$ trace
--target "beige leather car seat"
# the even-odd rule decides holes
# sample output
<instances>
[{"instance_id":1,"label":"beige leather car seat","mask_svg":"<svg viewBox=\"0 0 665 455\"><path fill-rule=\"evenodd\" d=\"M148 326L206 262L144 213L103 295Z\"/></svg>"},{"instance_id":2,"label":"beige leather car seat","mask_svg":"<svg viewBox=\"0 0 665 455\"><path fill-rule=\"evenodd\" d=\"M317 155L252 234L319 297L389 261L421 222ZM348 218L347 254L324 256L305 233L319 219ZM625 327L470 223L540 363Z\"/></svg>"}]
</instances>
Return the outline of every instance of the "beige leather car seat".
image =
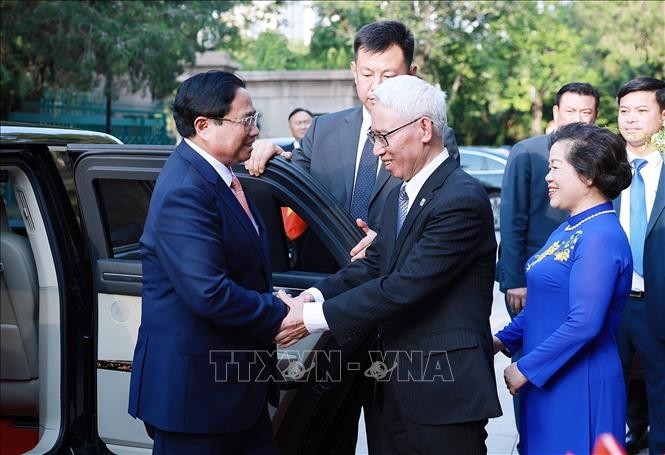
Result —
<instances>
[{"instance_id":1,"label":"beige leather car seat","mask_svg":"<svg viewBox=\"0 0 665 455\"><path fill-rule=\"evenodd\" d=\"M0 316L0 413L4 416L38 416L38 410L38 279L31 247L27 238L13 232L9 226L4 201L0 198Z\"/></svg>"}]
</instances>

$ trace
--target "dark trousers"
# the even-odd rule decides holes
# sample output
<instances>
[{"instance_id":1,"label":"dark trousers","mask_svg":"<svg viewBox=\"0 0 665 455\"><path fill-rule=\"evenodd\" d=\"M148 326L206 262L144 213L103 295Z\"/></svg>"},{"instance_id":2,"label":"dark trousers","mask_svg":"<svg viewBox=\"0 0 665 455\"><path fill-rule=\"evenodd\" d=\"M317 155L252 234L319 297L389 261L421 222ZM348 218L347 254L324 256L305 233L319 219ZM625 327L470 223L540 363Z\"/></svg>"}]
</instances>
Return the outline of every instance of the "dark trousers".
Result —
<instances>
[{"instance_id":1,"label":"dark trousers","mask_svg":"<svg viewBox=\"0 0 665 455\"><path fill-rule=\"evenodd\" d=\"M425 425L414 422L400 410L392 385L388 383L380 383L381 398L378 404L377 403L381 427L381 455L402 455L431 454L479 455L488 453L485 443L487 436L485 428L488 419L457 424L437 425ZM442 413L447 412L443 408Z\"/></svg>"},{"instance_id":2,"label":"dark trousers","mask_svg":"<svg viewBox=\"0 0 665 455\"><path fill-rule=\"evenodd\" d=\"M623 314L617 338L619 342L619 352L626 377L628 377L634 354L638 355L644 370L648 405L650 455L665 454L665 398L665 346L665 341L656 335L647 320L645 304L643 299L629 298Z\"/></svg>"},{"instance_id":3,"label":"dark trousers","mask_svg":"<svg viewBox=\"0 0 665 455\"><path fill-rule=\"evenodd\" d=\"M195 454L200 455L240 455L244 454L251 455L277 455L277 449L272 431L272 427L268 412L266 408L255 424L243 431L229 433L209 434L179 433L160 430L147 423L145 425L149 435L154 441L152 454L167 455Z\"/></svg>"},{"instance_id":4,"label":"dark trousers","mask_svg":"<svg viewBox=\"0 0 665 455\"><path fill-rule=\"evenodd\" d=\"M379 455L383 453L381 449L381 436L380 421L375 404L375 388L376 381L372 378L368 378L363 375L359 375L348 400L348 410L343 421L336 432L337 433L334 455L354 455L356 452L356 445L358 436L361 408L364 413L365 427L368 449L369 454L375 454Z\"/></svg>"}]
</instances>

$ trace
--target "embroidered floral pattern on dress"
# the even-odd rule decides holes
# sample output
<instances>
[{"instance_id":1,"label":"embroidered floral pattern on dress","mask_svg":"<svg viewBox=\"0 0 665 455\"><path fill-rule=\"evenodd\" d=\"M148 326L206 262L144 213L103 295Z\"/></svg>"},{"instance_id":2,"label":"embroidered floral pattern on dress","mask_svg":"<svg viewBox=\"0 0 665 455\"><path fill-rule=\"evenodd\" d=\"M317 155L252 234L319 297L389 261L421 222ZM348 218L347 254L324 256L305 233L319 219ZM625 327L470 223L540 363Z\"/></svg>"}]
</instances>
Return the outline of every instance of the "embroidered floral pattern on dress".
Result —
<instances>
[{"instance_id":1,"label":"embroidered floral pattern on dress","mask_svg":"<svg viewBox=\"0 0 665 455\"><path fill-rule=\"evenodd\" d=\"M576 230L566 241L557 241L552 244L544 251L534 257L533 261L527 264L526 269L527 272L536 264L549 256L554 256L553 259L560 262L565 262L570 259L571 253L583 232L582 230Z\"/></svg>"}]
</instances>

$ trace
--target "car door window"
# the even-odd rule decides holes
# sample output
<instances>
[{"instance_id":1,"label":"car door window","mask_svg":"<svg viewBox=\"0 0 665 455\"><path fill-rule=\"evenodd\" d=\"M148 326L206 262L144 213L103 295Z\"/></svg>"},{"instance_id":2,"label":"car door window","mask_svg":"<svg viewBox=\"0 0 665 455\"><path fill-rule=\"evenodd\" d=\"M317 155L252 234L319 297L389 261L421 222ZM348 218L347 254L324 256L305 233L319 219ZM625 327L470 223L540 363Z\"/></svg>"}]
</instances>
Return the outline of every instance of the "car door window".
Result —
<instances>
[{"instance_id":1,"label":"car door window","mask_svg":"<svg viewBox=\"0 0 665 455\"><path fill-rule=\"evenodd\" d=\"M142 233L155 181L143 180L115 179L97 179L96 183L97 195L100 202L100 209L110 250L113 258L132 259L140 259L140 251L139 240Z\"/></svg>"},{"instance_id":2,"label":"car door window","mask_svg":"<svg viewBox=\"0 0 665 455\"><path fill-rule=\"evenodd\" d=\"M466 152L461 154L461 165L464 170L469 171L487 170L488 166L487 159L483 156L474 153Z\"/></svg>"}]
</instances>

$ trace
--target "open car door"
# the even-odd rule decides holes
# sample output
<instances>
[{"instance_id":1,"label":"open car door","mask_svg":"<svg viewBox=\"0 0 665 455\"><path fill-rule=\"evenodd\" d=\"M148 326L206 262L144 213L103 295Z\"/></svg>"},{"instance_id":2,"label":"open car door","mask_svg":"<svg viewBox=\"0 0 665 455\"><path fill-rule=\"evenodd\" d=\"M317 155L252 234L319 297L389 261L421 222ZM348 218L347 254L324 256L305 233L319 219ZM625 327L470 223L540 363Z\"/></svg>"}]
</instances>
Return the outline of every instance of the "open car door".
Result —
<instances>
[{"instance_id":1,"label":"open car door","mask_svg":"<svg viewBox=\"0 0 665 455\"><path fill-rule=\"evenodd\" d=\"M75 146L81 155L75 164L75 180L91 264L94 285L93 320L94 363L96 370L91 387L96 397L96 426L100 442L114 453L148 453L153 444L141 421L133 419L127 412L131 365L141 317L142 267L139 240L156 180L173 147L112 145L108 146ZM299 167L278 158L271 162L265 174L259 178L249 176L240 165L233 169L259 210L268 228L274 287L298 292L349 262L349 251L363 236L351 219L330 195ZM344 402L359 371L341 371L342 358L331 358L330 352L341 353L335 341L328 333L311 335L286 351L278 352L280 370L284 373L280 406L271 410L278 445L283 453L320 453L334 448L335 438L331 431L344 416ZM296 213L306 223L306 228L297 239L288 239L285 227L285 216ZM316 353L324 353L328 370L323 381L316 375L302 375L317 366ZM360 363L364 358L362 345L353 352L343 352L344 360L355 356Z\"/></svg>"}]
</instances>

